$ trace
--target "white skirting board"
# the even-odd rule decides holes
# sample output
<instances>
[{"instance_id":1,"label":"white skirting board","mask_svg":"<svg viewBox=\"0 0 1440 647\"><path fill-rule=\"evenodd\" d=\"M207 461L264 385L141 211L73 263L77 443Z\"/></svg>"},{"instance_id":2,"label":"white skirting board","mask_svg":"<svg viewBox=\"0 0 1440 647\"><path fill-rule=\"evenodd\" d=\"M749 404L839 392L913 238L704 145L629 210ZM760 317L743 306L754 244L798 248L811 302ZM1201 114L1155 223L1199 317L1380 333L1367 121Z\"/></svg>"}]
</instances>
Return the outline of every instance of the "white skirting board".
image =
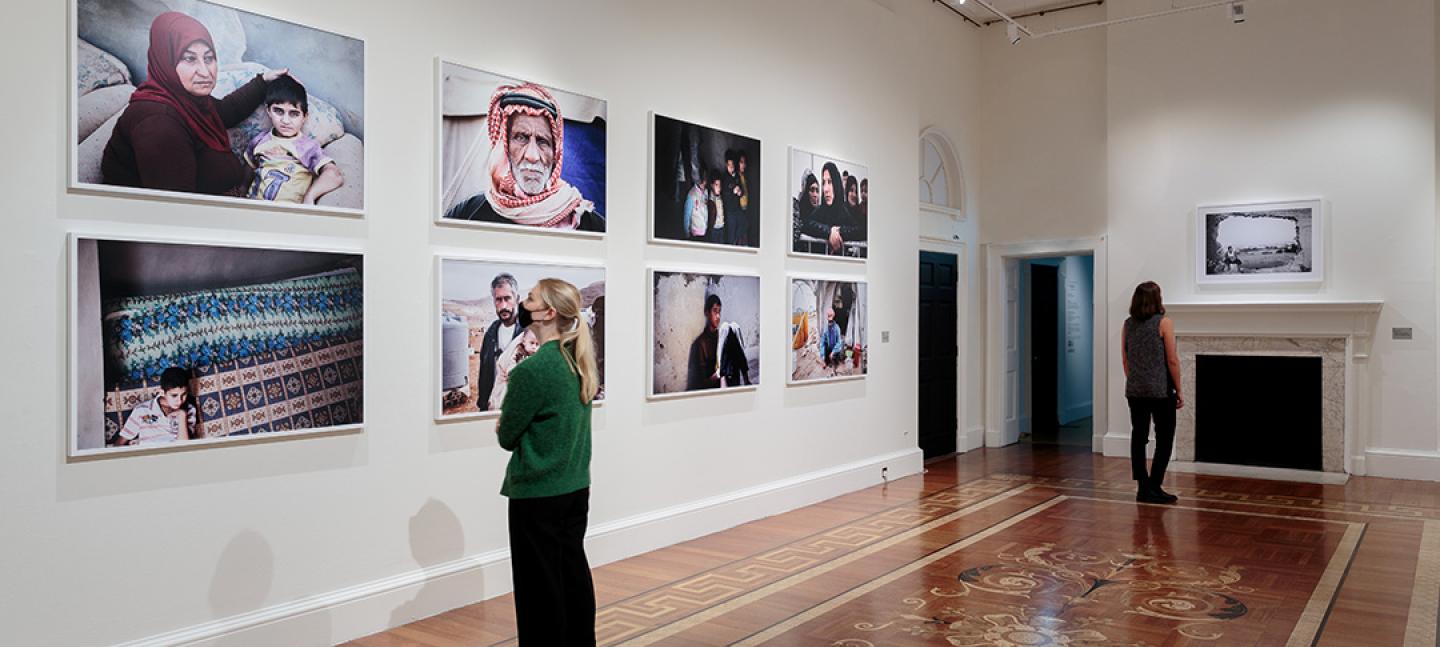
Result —
<instances>
[{"instance_id":1,"label":"white skirting board","mask_svg":"<svg viewBox=\"0 0 1440 647\"><path fill-rule=\"evenodd\" d=\"M358 638L510 592L509 549L500 549L322 594L129 642L121 647L155 647L175 645L204 645L216 647L257 644L330 645ZM825 500L882 483L881 468L886 466L891 480L920 473L924 466L919 448L895 452L590 527L587 536L587 554L595 567Z\"/></svg>"},{"instance_id":2,"label":"white skirting board","mask_svg":"<svg viewBox=\"0 0 1440 647\"><path fill-rule=\"evenodd\" d=\"M1417 480L1440 481L1440 452L1434 451L1407 450L1375 448L1366 451L1363 468L1366 475L1371 476Z\"/></svg>"},{"instance_id":3,"label":"white skirting board","mask_svg":"<svg viewBox=\"0 0 1440 647\"><path fill-rule=\"evenodd\" d=\"M1358 457L1352 464L1352 471L1357 475L1374 477L1413 480L1440 481L1440 451L1411 450L1376 448L1367 450L1363 457ZM1129 457L1129 434L1112 432L1105 435L1102 442L1103 454L1108 457ZM1154 439L1147 446L1147 454L1153 456ZM1176 471L1193 471L1203 473L1219 474L1213 471L1185 470L1176 467ZM1277 478L1273 476L1255 476L1255 478ZM1241 474L1232 474L1239 476L1249 476Z\"/></svg>"},{"instance_id":4,"label":"white skirting board","mask_svg":"<svg viewBox=\"0 0 1440 647\"><path fill-rule=\"evenodd\" d=\"M1168 472L1192 473L1210 475L1322 484L1339 485L1348 482L1349 474L1307 470L1193 462L1185 461L1175 461L1169 464Z\"/></svg>"},{"instance_id":5,"label":"white skirting board","mask_svg":"<svg viewBox=\"0 0 1440 647\"><path fill-rule=\"evenodd\" d=\"M967 430L963 438L963 443L960 452L968 452L985 447L985 429L982 425L973 427Z\"/></svg>"}]
</instances>

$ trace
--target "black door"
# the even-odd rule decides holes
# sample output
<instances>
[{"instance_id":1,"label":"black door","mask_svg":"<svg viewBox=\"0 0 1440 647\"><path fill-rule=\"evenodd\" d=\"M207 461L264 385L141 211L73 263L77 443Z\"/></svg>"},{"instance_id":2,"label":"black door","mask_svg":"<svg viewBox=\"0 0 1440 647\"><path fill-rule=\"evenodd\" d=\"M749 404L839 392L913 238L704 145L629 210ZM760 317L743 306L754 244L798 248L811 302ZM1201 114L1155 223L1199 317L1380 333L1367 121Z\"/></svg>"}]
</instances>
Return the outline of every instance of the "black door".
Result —
<instances>
[{"instance_id":1,"label":"black door","mask_svg":"<svg viewBox=\"0 0 1440 647\"><path fill-rule=\"evenodd\" d=\"M1031 353L1031 433L1033 442L1044 443L1055 443L1058 439L1058 370L1057 366L1058 304L1058 267L1032 264L1031 271L1030 345Z\"/></svg>"},{"instance_id":2,"label":"black door","mask_svg":"<svg viewBox=\"0 0 1440 647\"><path fill-rule=\"evenodd\" d=\"M919 445L926 459L956 452L957 418L957 363L958 351L956 327L957 323L957 259L955 255L921 251L920 255L919 288L918 395Z\"/></svg>"}]
</instances>

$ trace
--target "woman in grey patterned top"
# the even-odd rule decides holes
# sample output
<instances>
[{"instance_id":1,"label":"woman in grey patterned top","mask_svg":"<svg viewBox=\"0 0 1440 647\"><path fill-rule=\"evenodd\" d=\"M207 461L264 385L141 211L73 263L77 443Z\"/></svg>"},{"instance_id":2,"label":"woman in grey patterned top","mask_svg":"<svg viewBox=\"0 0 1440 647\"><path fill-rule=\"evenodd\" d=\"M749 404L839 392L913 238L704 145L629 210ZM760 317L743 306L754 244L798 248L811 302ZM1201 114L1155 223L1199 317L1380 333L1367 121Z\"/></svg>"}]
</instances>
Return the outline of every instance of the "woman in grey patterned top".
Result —
<instances>
[{"instance_id":1,"label":"woman in grey patterned top","mask_svg":"<svg viewBox=\"0 0 1440 647\"><path fill-rule=\"evenodd\" d=\"M1136 286L1127 318L1122 329L1122 363L1126 377L1126 394L1131 416L1131 451L1132 475L1138 484L1137 501L1152 503L1173 503L1178 499L1160 488L1172 452L1176 423L1176 410L1185 406L1180 393L1180 365L1176 346L1173 322L1165 314L1160 287L1155 282L1146 282ZM1146 468L1146 451L1152 418L1155 426L1156 449L1148 474Z\"/></svg>"}]
</instances>

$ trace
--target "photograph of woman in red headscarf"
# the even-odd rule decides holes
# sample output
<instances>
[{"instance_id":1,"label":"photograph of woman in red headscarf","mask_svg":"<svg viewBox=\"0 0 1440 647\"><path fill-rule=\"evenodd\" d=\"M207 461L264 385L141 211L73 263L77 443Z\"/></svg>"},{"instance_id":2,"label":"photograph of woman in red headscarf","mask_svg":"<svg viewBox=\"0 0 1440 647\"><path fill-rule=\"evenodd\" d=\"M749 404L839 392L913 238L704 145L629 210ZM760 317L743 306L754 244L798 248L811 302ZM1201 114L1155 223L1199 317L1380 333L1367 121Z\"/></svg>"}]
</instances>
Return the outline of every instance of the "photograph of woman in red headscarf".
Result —
<instances>
[{"instance_id":1,"label":"photograph of woman in red headscarf","mask_svg":"<svg viewBox=\"0 0 1440 647\"><path fill-rule=\"evenodd\" d=\"M161 192L215 200L251 200L356 213L363 209L364 137L364 47L360 40L199 0L188 6L186 12L170 11L141 0L76 0L73 187L145 196Z\"/></svg>"},{"instance_id":2,"label":"photograph of woman in red headscarf","mask_svg":"<svg viewBox=\"0 0 1440 647\"><path fill-rule=\"evenodd\" d=\"M441 61L440 223L525 228L534 231L603 235L606 230L606 101L451 63Z\"/></svg>"}]
</instances>

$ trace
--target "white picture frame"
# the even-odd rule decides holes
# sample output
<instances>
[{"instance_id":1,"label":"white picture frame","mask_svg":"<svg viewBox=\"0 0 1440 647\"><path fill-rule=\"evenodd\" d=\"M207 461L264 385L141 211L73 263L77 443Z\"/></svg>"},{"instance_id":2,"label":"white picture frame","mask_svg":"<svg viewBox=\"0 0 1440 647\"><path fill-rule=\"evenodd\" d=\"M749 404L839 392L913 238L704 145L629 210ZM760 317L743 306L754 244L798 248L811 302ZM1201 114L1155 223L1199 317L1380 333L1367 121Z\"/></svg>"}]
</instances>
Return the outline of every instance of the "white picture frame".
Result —
<instances>
[{"instance_id":1,"label":"white picture frame","mask_svg":"<svg viewBox=\"0 0 1440 647\"><path fill-rule=\"evenodd\" d=\"M362 355L360 372L362 408L361 422L320 427L201 439L170 445L152 445L87 448L80 447L82 427L80 327L79 316L88 310L80 305L81 280L81 240L110 242L208 246L239 249L351 255L359 258L363 269L367 256L362 247L339 245L301 245L249 238L221 240L217 237L176 235L150 236L116 232L100 228L75 229L67 233L67 359L67 423L65 427L67 461L104 460L118 457L192 451L211 447L271 442L304 437L343 435L363 431L369 407L365 403L364 381L369 368ZM104 393L103 367L92 367L90 374ZM362 304L362 329L369 320L369 302L367 298ZM97 409L103 415L103 406Z\"/></svg>"},{"instance_id":2,"label":"white picture frame","mask_svg":"<svg viewBox=\"0 0 1440 647\"><path fill-rule=\"evenodd\" d=\"M238 197L130 187L82 181L80 169L80 94L77 87L79 56L79 6L81 2L99 0L67 0L68 19L67 34L67 113L66 117L67 151L66 191L70 193L176 203L209 205L270 212L333 216L351 219L363 219L371 202L370 182L365 181L371 166L370 147L362 142L361 162L365 172L361 174L361 206L357 208L275 202ZM268 13L262 13L216 0L197 0L202 3L308 29L359 42L363 59L369 61L368 45L364 37L311 26L299 21ZM370 104L371 87L368 63L362 65L362 112L367 112Z\"/></svg>"},{"instance_id":3,"label":"white picture frame","mask_svg":"<svg viewBox=\"0 0 1440 647\"><path fill-rule=\"evenodd\" d=\"M444 264L449 261L495 264L509 264L582 270L596 270L604 275L608 290L608 267L592 260L485 253L472 250L445 249L436 251L433 260L434 273L431 306L431 356L430 370L433 420L438 423L450 423L477 420L498 419L501 413L500 409L492 410L445 414L443 401L443 296ZM597 407L604 406L608 398L601 397L591 403ZM606 373L602 368L601 384L606 385ZM524 294L517 297L523 300Z\"/></svg>"},{"instance_id":4,"label":"white picture frame","mask_svg":"<svg viewBox=\"0 0 1440 647\"><path fill-rule=\"evenodd\" d=\"M1204 286L1291 284L1322 284L1325 280L1326 262L1325 203L1321 198L1278 202L1199 205L1194 214L1195 241L1193 255L1196 284ZM1227 220L1244 224L1240 226L1221 227Z\"/></svg>"},{"instance_id":5,"label":"white picture frame","mask_svg":"<svg viewBox=\"0 0 1440 647\"><path fill-rule=\"evenodd\" d=\"M753 384L713 389L690 390L662 393L655 392L656 357L655 352L657 343L655 330L656 308L655 292L657 274L690 274L720 277L732 277L753 278L756 282L756 303L757 329L763 329L764 298L763 293L763 281L760 274L753 270L723 266L652 264L647 267L646 276L647 309L646 314L646 398L649 402L721 395L757 391L763 382L764 365L762 361ZM757 338L755 344L758 349L761 340Z\"/></svg>"},{"instance_id":6,"label":"white picture frame","mask_svg":"<svg viewBox=\"0 0 1440 647\"><path fill-rule=\"evenodd\" d=\"M551 229L506 223L445 218L446 205L445 192L447 184L444 159L445 153L444 121L445 117L445 79L447 66L455 66L467 72L492 76L503 81L527 82L542 86L551 92L600 103L605 106L606 139L605 144L605 205L609 206L609 159L610 149L608 100L587 91L565 90L544 81L524 79L461 62L454 58L440 56L434 59L434 93L433 132L434 150L433 169L434 183L431 209L433 222L437 225L448 227L594 240L602 240L608 235L611 224L609 213L602 213L606 220L606 231L592 231Z\"/></svg>"},{"instance_id":7,"label":"white picture frame","mask_svg":"<svg viewBox=\"0 0 1440 647\"><path fill-rule=\"evenodd\" d=\"M792 343L795 334L794 325L794 318L798 304L795 300L798 282L852 283L862 287L862 293L858 296L857 301L863 301L858 310L859 316L857 323L858 336L863 339L862 344L865 355L861 360L864 366L863 371L858 374L836 375L825 377L796 379L798 355L792 344L787 342L786 346L790 351L790 357L787 361L787 386L798 386L864 380L868 377L868 354L872 348L869 338L869 320L868 281L866 277L853 275L818 273L797 273L786 274L786 309L788 338Z\"/></svg>"},{"instance_id":8,"label":"white picture frame","mask_svg":"<svg viewBox=\"0 0 1440 647\"><path fill-rule=\"evenodd\" d=\"M695 249L704 249L758 255L765 246L764 235L763 182L758 181L763 167L761 158L763 154L761 140L738 134L721 128L668 116L650 110L647 119L648 136L647 167L647 215L646 234L648 244ZM752 230L759 239L756 245L749 246L686 240L662 236L657 233L657 199L660 188L656 183L658 170L656 124L657 117L724 134L733 137L753 140L755 152L755 169L753 173L759 189L752 197L755 205L756 220L751 225Z\"/></svg>"},{"instance_id":9,"label":"white picture frame","mask_svg":"<svg viewBox=\"0 0 1440 647\"><path fill-rule=\"evenodd\" d=\"M868 166L844 160L840 158L791 146L787 148L787 208L791 214L791 235L790 242L786 247L788 257L819 259L863 265L867 263L869 258L868 251L869 247L868 232L863 247L849 246L848 250L863 250L863 255L854 255L846 254L834 255L796 250L797 241L801 240L802 234L794 230L799 224L795 218L797 206L794 201L798 199L804 182L804 172L811 171L820 179L825 163L834 164L843 173L850 173L862 178L868 188L869 170ZM836 200L845 200L843 184L839 189ZM804 164L801 159L809 159L810 163ZM867 212L870 201L865 200Z\"/></svg>"}]
</instances>

